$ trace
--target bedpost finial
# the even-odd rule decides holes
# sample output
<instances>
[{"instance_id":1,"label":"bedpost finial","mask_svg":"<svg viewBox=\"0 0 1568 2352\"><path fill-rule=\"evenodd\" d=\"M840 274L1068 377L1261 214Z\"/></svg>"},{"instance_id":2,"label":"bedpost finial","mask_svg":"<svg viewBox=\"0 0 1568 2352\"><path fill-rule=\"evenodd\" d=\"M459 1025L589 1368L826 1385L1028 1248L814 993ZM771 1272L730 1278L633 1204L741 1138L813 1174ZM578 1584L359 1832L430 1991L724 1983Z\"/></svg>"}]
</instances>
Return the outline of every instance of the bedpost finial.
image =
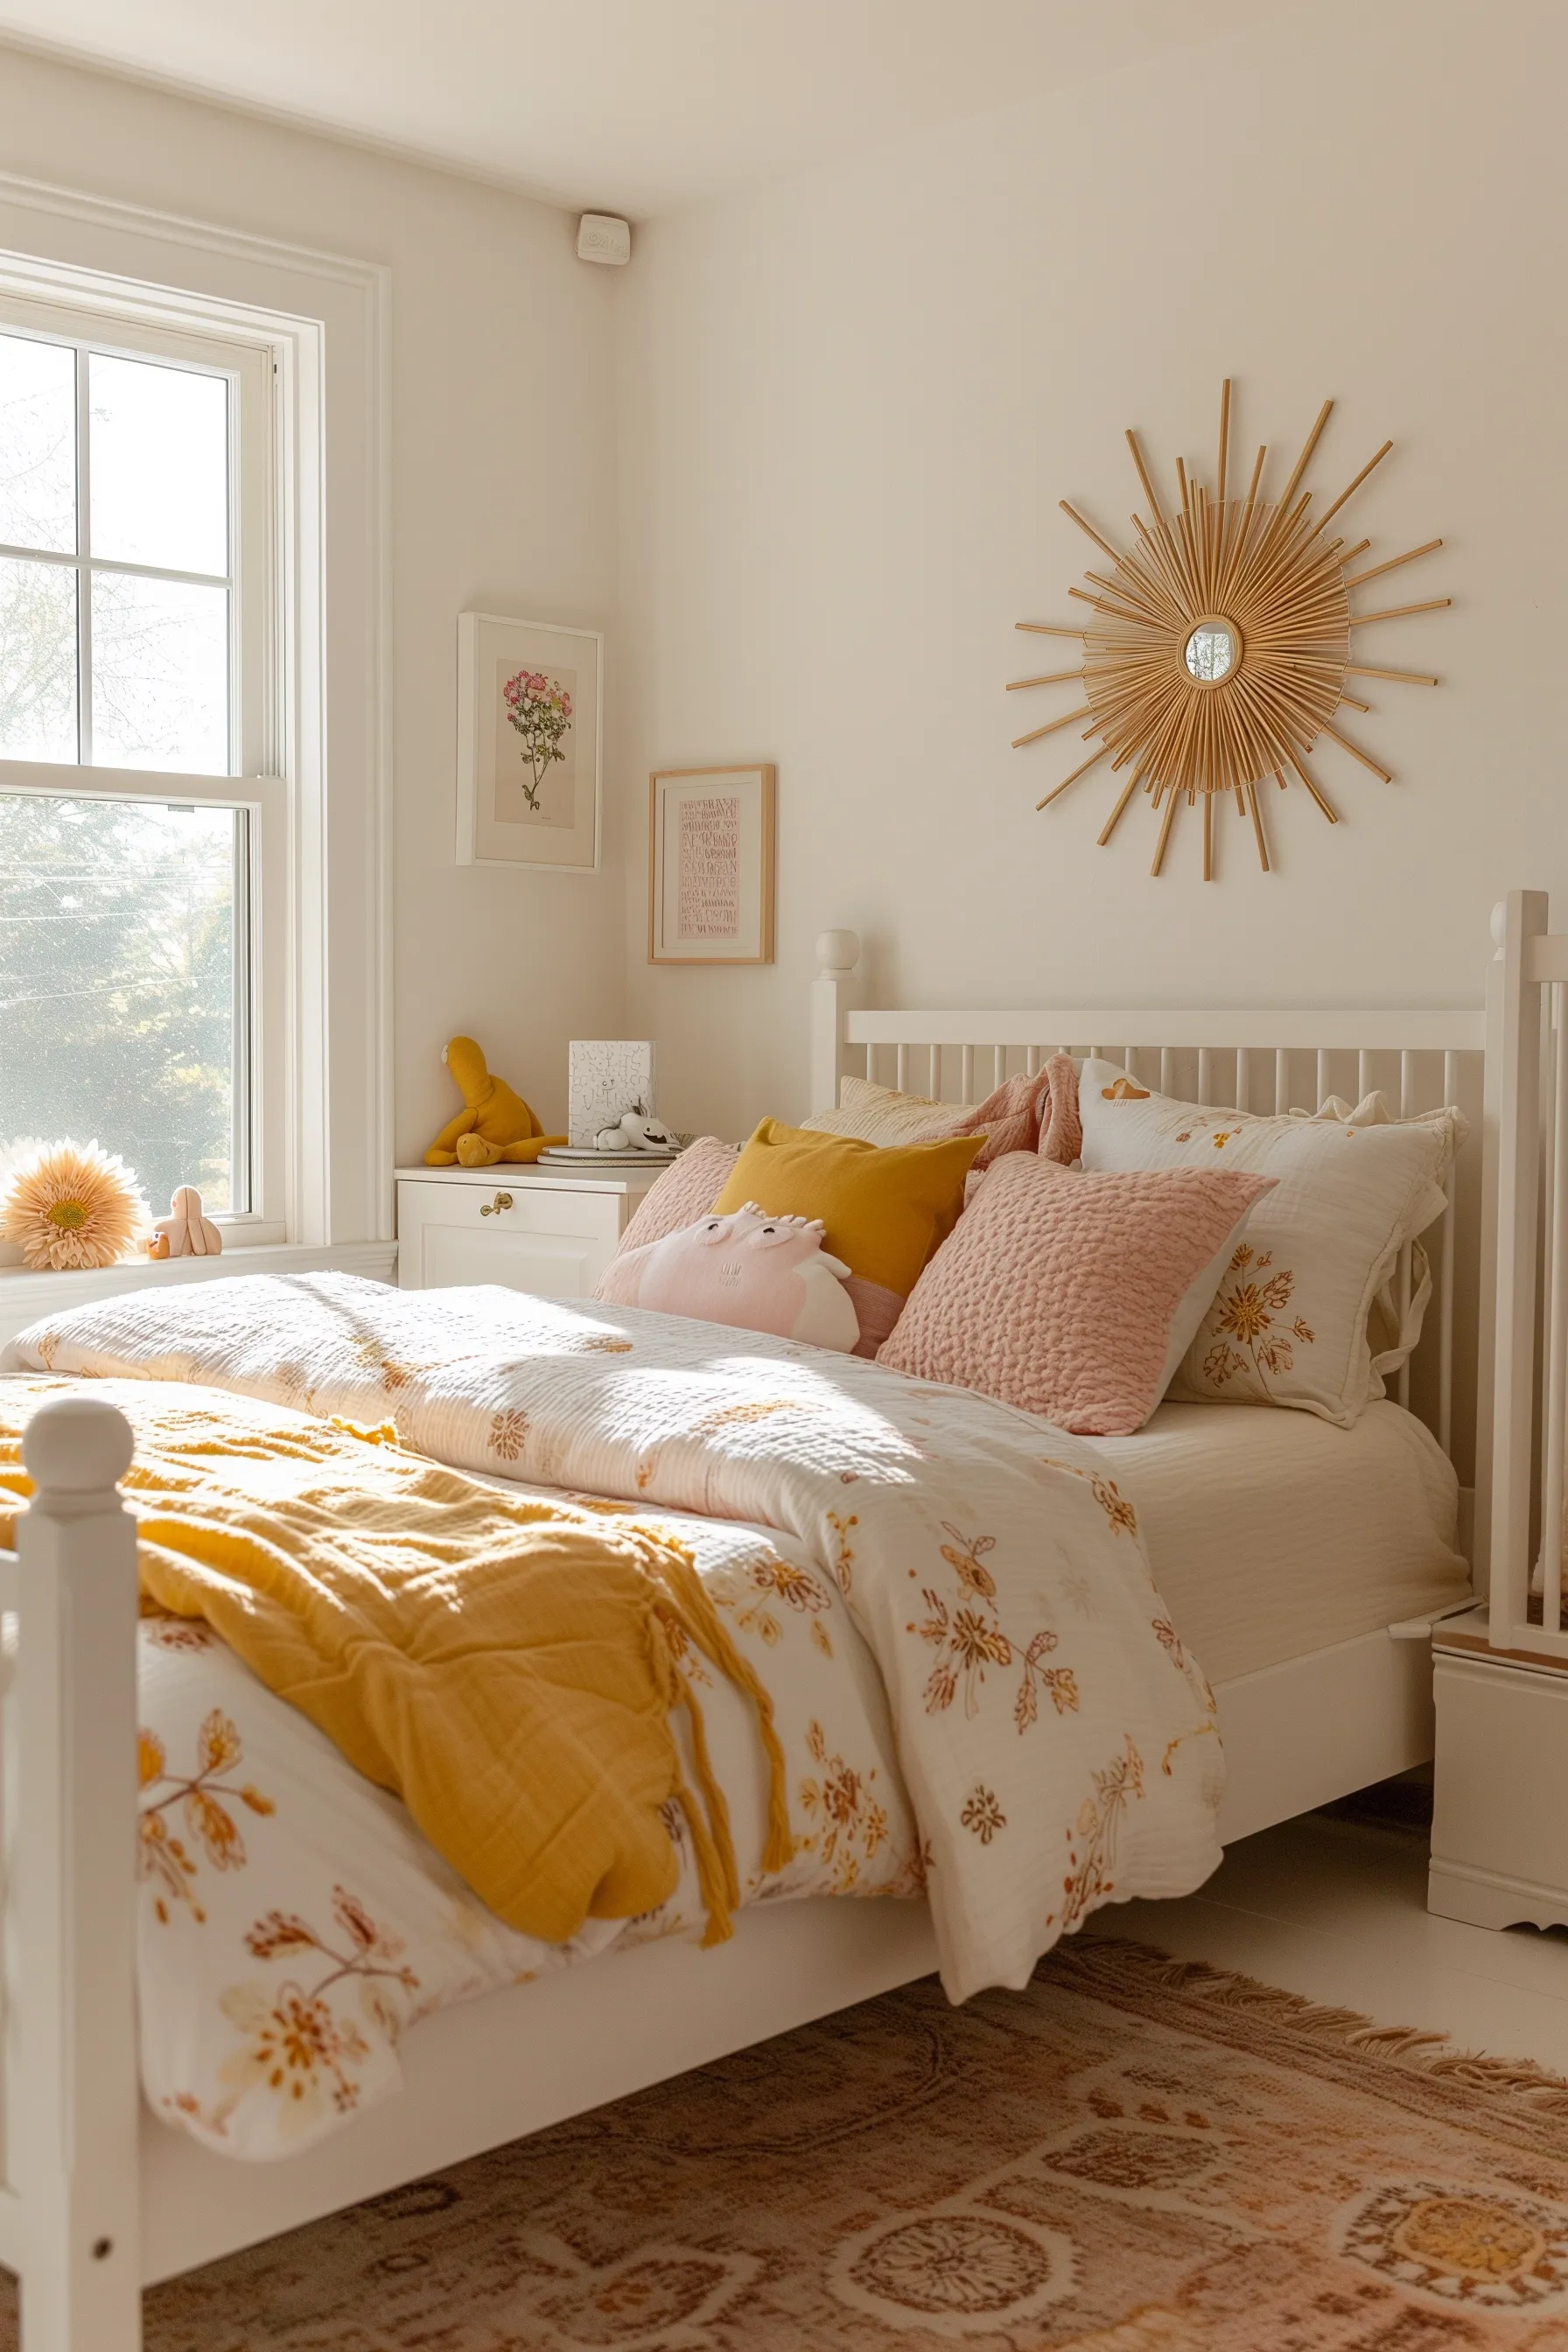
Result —
<instances>
[{"instance_id":1,"label":"bedpost finial","mask_svg":"<svg viewBox=\"0 0 1568 2352\"><path fill-rule=\"evenodd\" d=\"M50 1494L82 1495L111 1492L131 1464L135 1447L130 1423L117 1409L89 1395L56 1398L41 1405L25 1426L22 1442L23 1463L37 1485L40 1501L47 1501Z\"/></svg>"},{"instance_id":2,"label":"bedpost finial","mask_svg":"<svg viewBox=\"0 0 1568 2352\"><path fill-rule=\"evenodd\" d=\"M1500 958L1504 951L1507 920L1507 899L1500 899L1494 904L1489 919L1489 931L1497 956Z\"/></svg>"},{"instance_id":3,"label":"bedpost finial","mask_svg":"<svg viewBox=\"0 0 1568 2352\"><path fill-rule=\"evenodd\" d=\"M829 929L818 934L816 943L816 956L820 970L830 976L846 977L854 971L860 956L860 941L858 934L847 929Z\"/></svg>"}]
</instances>

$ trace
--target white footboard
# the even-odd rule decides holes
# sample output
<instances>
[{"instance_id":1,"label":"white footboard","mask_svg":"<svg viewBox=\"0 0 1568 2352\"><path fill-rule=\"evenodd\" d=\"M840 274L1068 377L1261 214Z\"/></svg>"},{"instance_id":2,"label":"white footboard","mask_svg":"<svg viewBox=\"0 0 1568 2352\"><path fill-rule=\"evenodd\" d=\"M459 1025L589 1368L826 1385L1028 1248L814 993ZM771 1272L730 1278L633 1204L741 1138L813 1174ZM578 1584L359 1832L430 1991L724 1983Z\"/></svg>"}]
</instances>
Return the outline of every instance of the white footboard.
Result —
<instances>
[{"instance_id":1,"label":"white footboard","mask_svg":"<svg viewBox=\"0 0 1568 2352\"><path fill-rule=\"evenodd\" d=\"M4 1612L4 1878L0 1885L4 2003L0 2262L20 2277L24 2352L136 2352L142 2342L135 1980L135 1635L137 1603L134 1528L115 1485L132 1461L132 1435L122 1415L95 1399L63 1397L42 1405L25 1432L24 1458L37 1492L18 1523L17 1554L0 1553L0 1608Z\"/></svg>"},{"instance_id":2,"label":"white footboard","mask_svg":"<svg viewBox=\"0 0 1568 2352\"><path fill-rule=\"evenodd\" d=\"M658 1942L445 2012L422 2027L395 2114L364 2116L326 2146L284 2164L242 2168L156 2121L141 2099L136 2000L136 1574L134 1523L116 1490L133 1452L124 1417L89 1396L62 1396L41 1406L26 1429L22 1451L37 1492L18 1522L18 1554L0 1552L0 2263L21 2280L23 2352L141 2352L141 2286L459 2159L929 1972L936 1958L925 1905L820 1901L748 1911L734 1941L714 1953Z\"/></svg>"}]
</instances>

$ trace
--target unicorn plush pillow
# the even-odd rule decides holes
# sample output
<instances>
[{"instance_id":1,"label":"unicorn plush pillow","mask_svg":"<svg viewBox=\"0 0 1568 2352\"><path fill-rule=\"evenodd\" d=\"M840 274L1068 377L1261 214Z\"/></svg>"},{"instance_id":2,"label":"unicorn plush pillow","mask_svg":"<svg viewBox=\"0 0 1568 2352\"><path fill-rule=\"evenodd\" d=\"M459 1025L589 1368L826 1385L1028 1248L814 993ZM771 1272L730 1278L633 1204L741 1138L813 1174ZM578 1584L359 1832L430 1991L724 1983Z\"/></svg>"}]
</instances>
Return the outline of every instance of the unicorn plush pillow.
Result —
<instances>
[{"instance_id":1,"label":"unicorn plush pillow","mask_svg":"<svg viewBox=\"0 0 1568 2352\"><path fill-rule=\"evenodd\" d=\"M713 1213L644 1246L624 1251L612 1261L595 1288L595 1297L608 1303L643 1307L794 1339L827 1349L852 1352L859 1338L859 1319L844 1283L851 1269L823 1248L825 1227L820 1220L765 1213L752 1202L726 1214Z\"/></svg>"}]
</instances>

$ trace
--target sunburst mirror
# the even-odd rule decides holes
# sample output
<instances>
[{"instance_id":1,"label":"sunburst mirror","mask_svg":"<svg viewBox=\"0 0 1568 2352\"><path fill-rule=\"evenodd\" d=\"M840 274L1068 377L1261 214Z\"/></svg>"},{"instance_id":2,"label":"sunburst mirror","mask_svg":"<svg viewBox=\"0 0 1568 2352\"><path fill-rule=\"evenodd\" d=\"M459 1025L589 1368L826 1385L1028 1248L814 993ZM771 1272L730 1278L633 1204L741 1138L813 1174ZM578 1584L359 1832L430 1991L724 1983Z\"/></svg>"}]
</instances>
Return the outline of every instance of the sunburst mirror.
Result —
<instances>
[{"instance_id":1,"label":"sunburst mirror","mask_svg":"<svg viewBox=\"0 0 1568 2352\"><path fill-rule=\"evenodd\" d=\"M1014 739L1017 750L1087 719L1082 740L1100 746L1036 803L1043 811L1104 761L1127 776L1098 841L1104 846L1140 789L1161 818L1151 873L1161 874L1179 803L1203 806L1203 877L1215 873L1215 812L1232 801L1250 827L1263 871L1271 868L1263 787L1299 782L1331 824L1339 814L1304 759L1324 737L1385 783L1393 775L1333 724L1342 705L1369 711L1345 681L1364 678L1436 687L1435 675L1352 661L1352 634L1369 625L1447 607L1448 596L1372 611L1352 609L1352 592L1443 545L1439 538L1360 572L1348 569L1372 544L1324 533L1394 445L1386 441L1335 500L1313 520L1311 492L1300 487L1334 404L1326 402L1279 496L1262 495L1267 447L1259 447L1244 499L1227 496L1232 383L1222 385L1215 485L1213 494L1177 459L1177 502L1169 517L1160 502L1134 431L1125 435L1152 520L1132 516L1132 551L1120 552L1065 499L1060 505L1110 561L1110 573L1086 570L1089 589L1068 589L1096 617L1083 628L1022 620L1019 630L1080 642L1079 666L1008 682L1010 692L1080 682L1084 705Z\"/></svg>"}]
</instances>

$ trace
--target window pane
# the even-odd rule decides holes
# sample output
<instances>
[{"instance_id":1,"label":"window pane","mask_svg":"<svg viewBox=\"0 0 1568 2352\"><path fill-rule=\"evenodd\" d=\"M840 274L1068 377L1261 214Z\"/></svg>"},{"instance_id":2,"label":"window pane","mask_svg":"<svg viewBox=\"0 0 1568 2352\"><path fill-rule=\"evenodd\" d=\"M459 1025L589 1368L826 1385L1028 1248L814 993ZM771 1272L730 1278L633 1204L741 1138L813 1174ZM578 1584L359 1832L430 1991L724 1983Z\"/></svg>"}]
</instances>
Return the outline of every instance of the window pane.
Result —
<instances>
[{"instance_id":1,"label":"window pane","mask_svg":"<svg viewBox=\"0 0 1568 2352\"><path fill-rule=\"evenodd\" d=\"M76 551L75 352L71 348L10 335L0 335L0 543L66 553Z\"/></svg>"},{"instance_id":2,"label":"window pane","mask_svg":"<svg viewBox=\"0 0 1568 2352\"><path fill-rule=\"evenodd\" d=\"M234 961L237 812L0 794L0 1145L25 1138L95 1139L135 1169L160 1215L178 1183L197 1183L209 1209L231 1204L236 974Z\"/></svg>"},{"instance_id":3,"label":"window pane","mask_svg":"<svg viewBox=\"0 0 1568 2352\"><path fill-rule=\"evenodd\" d=\"M90 551L94 558L220 575L227 574L227 379L166 366L93 353L89 358Z\"/></svg>"},{"instance_id":4,"label":"window pane","mask_svg":"<svg viewBox=\"0 0 1568 2352\"><path fill-rule=\"evenodd\" d=\"M76 574L73 569L16 559L0 559L0 757L74 762L78 759Z\"/></svg>"},{"instance_id":5,"label":"window pane","mask_svg":"<svg viewBox=\"0 0 1568 2352\"><path fill-rule=\"evenodd\" d=\"M220 775L229 772L228 680L228 599L227 591L115 572L92 574L91 763Z\"/></svg>"}]
</instances>

